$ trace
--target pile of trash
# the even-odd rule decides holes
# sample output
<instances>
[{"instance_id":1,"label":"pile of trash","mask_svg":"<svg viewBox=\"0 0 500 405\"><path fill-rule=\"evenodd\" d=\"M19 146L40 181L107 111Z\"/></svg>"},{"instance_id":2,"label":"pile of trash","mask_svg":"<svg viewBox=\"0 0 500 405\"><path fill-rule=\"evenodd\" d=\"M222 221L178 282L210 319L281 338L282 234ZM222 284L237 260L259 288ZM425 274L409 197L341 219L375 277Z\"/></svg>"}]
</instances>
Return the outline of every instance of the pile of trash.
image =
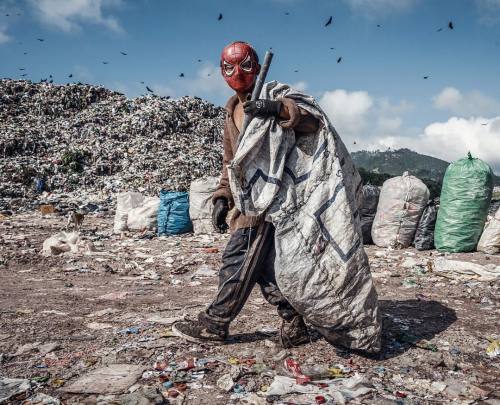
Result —
<instances>
[{"instance_id":1,"label":"pile of trash","mask_svg":"<svg viewBox=\"0 0 500 405\"><path fill-rule=\"evenodd\" d=\"M172 191L187 191L192 180L208 175L219 175L222 162L222 136L225 110L197 97L185 97L175 100L154 96L145 96L133 99L101 87L83 84L58 85L6 79L0 81L0 198L24 197L45 191L67 192L89 190L111 193L123 191L139 190L155 196L162 188Z\"/></svg>"}]
</instances>

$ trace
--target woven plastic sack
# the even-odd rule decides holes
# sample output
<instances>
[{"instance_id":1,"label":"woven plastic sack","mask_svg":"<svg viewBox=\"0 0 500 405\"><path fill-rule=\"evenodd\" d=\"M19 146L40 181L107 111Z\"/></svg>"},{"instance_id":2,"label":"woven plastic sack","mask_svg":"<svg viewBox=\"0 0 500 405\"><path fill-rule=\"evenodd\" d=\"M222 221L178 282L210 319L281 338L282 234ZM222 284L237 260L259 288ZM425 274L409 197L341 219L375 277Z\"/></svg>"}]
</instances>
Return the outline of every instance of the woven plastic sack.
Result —
<instances>
[{"instance_id":1,"label":"woven plastic sack","mask_svg":"<svg viewBox=\"0 0 500 405\"><path fill-rule=\"evenodd\" d=\"M117 195L117 205L115 213L114 222L114 233L120 233L128 230L127 223L129 211L140 206L144 200L144 196L138 192L125 192Z\"/></svg>"},{"instance_id":2,"label":"woven plastic sack","mask_svg":"<svg viewBox=\"0 0 500 405\"><path fill-rule=\"evenodd\" d=\"M449 164L444 177L440 200L440 207L437 217L435 233L435 245L438 250L449 252L467 252L475 250L484 227L492 194L493 184L493 174L490 166L478 158L472 158L469 152L468 157Z\"/></svg>"},{"instance_id":3,"label":"woven plastic sack","mask_svg":"<svg viewBox=\"0 0 500 405\"><path fill-rule=\"evenodd\" d=\"M362 199L360 211L361 215L361 223L363 242L365 244L373 244L371 233L373 223L377 210L378 203L379 201L380 191L378 187L373 185L364 185L362 191Z\"/></svg>"},{"instance_id":4,"label":"woven plastic sack","mask_svg":"<svg viewBox=\"0 0 500 405\"><path fill-rule=\"evenodd\" d=\"M127 227L129 231L137 231L152 230L156 227L157 223L157 219L160 201L158 197L144 197L142 203L137 207L132 209L128 212L127 223Z\"/></svg>"},{"instance_id":5,"label":"woven plastic sack","mask_svg":"<svg viewBox=\"0 0 500 405\"><path fill-rule=\"evenodd\" d=\"M192 231L192 224L189 215L189 197L187 192L171 192L163 190L160 193L160 205L157 218L158 230L158 235L175 235L190 232Z\"/></svg>"},{"instance_id":6,"label":"woven plastic sack","mask_svg":"<svg viewBox=\"0 0 500 405\"><path fill-rule=\"evenodd\" d=\"M500 207L496 212L494 216L490 219L486 225L478 243L477 250L489 254L496 254L500 253Z\"/></svg>"},{"instance_id":7,"label":"woven plastic sack","mask_svg":"<svg viewBox=\"0 0 500 405\"><path fill-rule=\"evenodd\" d=\"M434 201L429 201L422 214L420 219L415 233L414 244L415 248L420 251L425 250L429 250L434 248L434 234L435 226L437 215L437 207Z\"/></svg>"},{"instance_id":8,"label":"woven plastic sack","mask_svg":"<svg viewBox=\"0 0 500 405\"><path fill-rule=\"evenodd\" d=\"M219 182L219 177L205 177L193 181L190 186L189 197L189 213L193 226L194 234L205 233L209 233L213 232L212 217L213 206L212 197L218 186Z\"/></svg>"},{"instance_id":9,"label":"woven plastic sack","mask_svg":"<svg viewBox=\"0 0 500 405\"><path fill-rule=\"evenodd\" d=\"M383 185L380 195L377 211L372 228L372 237L375 244L380 247L406 248L412 244L419 219L428 201L430 193L427 187L422 181L406 172L403 175L386 180Z\"/></svg>"}]
</instances>

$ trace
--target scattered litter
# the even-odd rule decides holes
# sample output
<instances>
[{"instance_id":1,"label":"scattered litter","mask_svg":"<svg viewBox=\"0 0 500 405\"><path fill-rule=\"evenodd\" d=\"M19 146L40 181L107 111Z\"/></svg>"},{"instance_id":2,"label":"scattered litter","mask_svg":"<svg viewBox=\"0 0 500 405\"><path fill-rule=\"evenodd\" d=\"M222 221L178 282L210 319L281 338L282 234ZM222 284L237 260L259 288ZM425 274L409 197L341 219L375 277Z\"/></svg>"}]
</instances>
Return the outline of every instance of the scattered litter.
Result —
<instances>
[{"instance_id":1,"label":"scattered litter","mask_svg":"<svg viewBox=\"0 0 500 405\"><path fill-rule=\"evenodd\" d=\"M500 267L493 264L489 265L482 265L469 262L454 260L450 260L443 257L438 257L433 264L433 270L435 274L454 279L460 279L484 281L493 281L500 278Z\"/></svg>"},{"instance_id":2,"label":"scattered litter","mask_svg":"<svg viewBox=\"0 0 500 405\"><path fill-rule=\"evenodd\" d=\"M491 340L490 343L486 349L486 351L487 355L491 358L494 358L500 356L500 340Z\"/></svg>"}]
</instances>

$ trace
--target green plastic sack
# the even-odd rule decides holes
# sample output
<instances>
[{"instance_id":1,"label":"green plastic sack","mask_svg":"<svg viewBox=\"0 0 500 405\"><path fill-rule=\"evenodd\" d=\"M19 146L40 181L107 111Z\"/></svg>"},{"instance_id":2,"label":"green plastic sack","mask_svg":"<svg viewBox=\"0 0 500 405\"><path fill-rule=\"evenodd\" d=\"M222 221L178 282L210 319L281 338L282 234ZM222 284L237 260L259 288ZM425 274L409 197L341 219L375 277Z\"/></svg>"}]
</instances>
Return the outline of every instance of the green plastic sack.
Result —
<instances>
[{"instance_id":1,"label":"green plastic sack","mask_svg":"<svg viewBox=\"0 0 500 405\"><path fill-rule=\"evenodd\" d=\"M493 183L493 174L490 166L478 158L472 158L470 152L467 158L461 159L449 165L444 176L439 208L435 230L434 240L436 248L440 251L453 252L469 252L475 250L483 229L486 220L488 209L492 195Z\"/></svg>"}]
</instances>

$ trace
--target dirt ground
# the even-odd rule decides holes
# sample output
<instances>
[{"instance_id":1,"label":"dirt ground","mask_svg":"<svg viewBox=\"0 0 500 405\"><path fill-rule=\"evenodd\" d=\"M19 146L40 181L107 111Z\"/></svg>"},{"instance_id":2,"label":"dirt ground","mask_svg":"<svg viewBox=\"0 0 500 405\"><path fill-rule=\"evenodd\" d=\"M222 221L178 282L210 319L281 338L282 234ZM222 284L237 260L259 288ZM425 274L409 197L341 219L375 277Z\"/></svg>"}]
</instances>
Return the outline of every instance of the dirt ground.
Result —
<instances>
[{"instance_id":1,"label":"dirt ground","mask_svg":"<svg viewBox=\"0 0 500 405\"><path fill-rule=\"evenodd\" d=\"M325 403L316 395L264 396L276 373L284 376L283 359L292 358L305 367L320 365L335 368L338 377L361 376L369 392L351 399L347 396L346 402L367 404L500 403L500 356L489 356L486 351L491 339L499 339L499 282L455 279L438 276L433 270L433 261L442 256L435 251L419 252L414 249L392 250L366 246L379 296L384 326L383 351L378 359L370 359L335 348L313 333L313 342L287 351L280 349L276 336L280 321L273 307L266 303L257 288L231 328L232 340L228 345L218 346L190 344L170 335L172 322L185 316L195 316L210 300L217 288L217 270L228 235L212 235L159 238L147 234L124 237L112 234L112 216L104 214L87 215L81 235L94 243L96 251L45 257L41 254L42 243L46 238L63 229L66 221L62 217L34 212L14 215L0 222L0 377L30 379L31 389L5 402L30 404L58 402L35 394L44 393L65 403L136 404L163 403L208 404L246 403ZM74 382L109 364L134 365L137 376L124 388L99 386L99 378L90 381L85 389L75 388ZM472 253L447 255L447 259L500 265L500 257ZM225 392L219 379L227 373L239 384ZM195 369L183 362L198 358ZM169 389L168 378L175 384Z\"/></svg>"}]
</instances>

